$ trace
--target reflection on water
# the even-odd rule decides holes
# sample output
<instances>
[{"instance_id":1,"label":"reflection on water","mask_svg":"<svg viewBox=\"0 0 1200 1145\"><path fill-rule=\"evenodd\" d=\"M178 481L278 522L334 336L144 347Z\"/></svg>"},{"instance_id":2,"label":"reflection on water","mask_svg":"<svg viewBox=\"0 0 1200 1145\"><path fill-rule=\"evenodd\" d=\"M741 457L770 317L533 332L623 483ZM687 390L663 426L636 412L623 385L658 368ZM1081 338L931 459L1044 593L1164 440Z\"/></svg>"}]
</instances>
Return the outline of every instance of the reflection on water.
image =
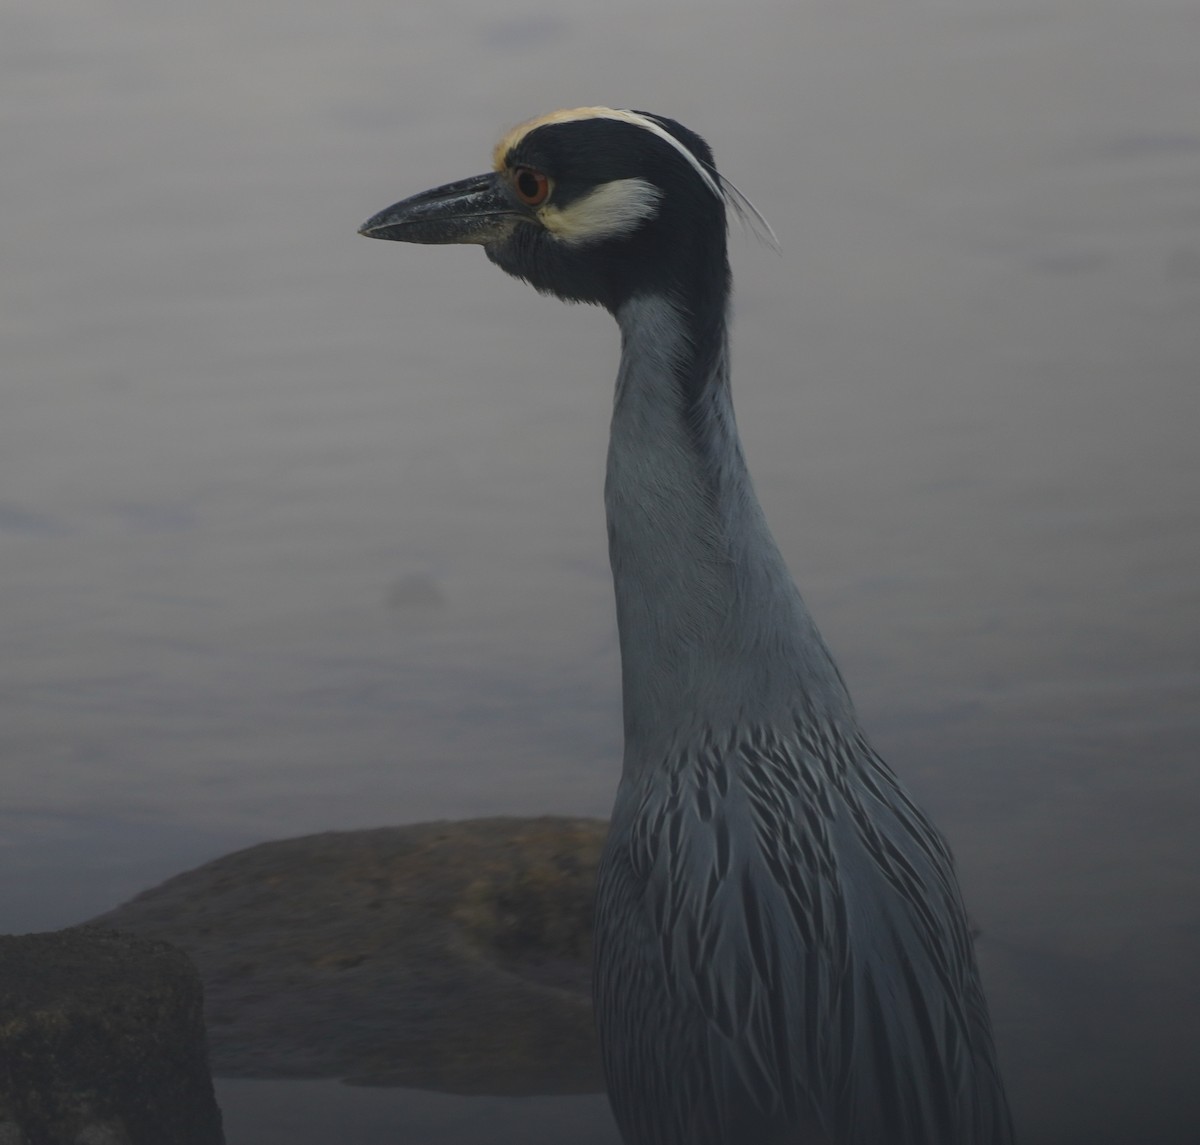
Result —
<instances>
[{"instance_id":1,"label":"reflection on water","mask_svg":"<svg viewBox=\"0 0 1200 1145\"><path fill-rule=\"evenodd\" d=\"M359 1145L463 1145L476 1143L492 1145L621 1145L604 1096L520 1098L479 1097L465 1098L414 1090L354 1089L331 1082L262 1082L226 1080L216 1082L217 1099L222 1109L228 1145L294 1145L299 1141L327 1142L344 1141Z\"/></svg>"},{"instance_id":2,"label":"reflection on water","mask_svg":"<svg viewBox=\"0 0 1200 1145\"><path fill-rule=\"evenodd\" d=\"M353 230L382 201L483 168L499 129L551 106L601 100L661 110L698 128L782 237L783 256L736 241L735 392L746 445L765 508L879 745L953 841L974 918L1016 1110L1026 1145L1189 1140L1200 1115L1190 1058L1200 1015L1196 765L1197 380L1200 375L1199 8L1166 0L926 3L689 5L401 6L375 1L152 10L134 0L59 4L0 11L0 247L0 621L4 625L0 913L5 930L68 925L234 846L313 831L506 813L607 814L619 756L617 666L599 490L617 339L606 316L534 297L470 251L399 250L357 239ZM313 1085L311 1114L288 1139L300 1143L321 1112L390 1097ZM308 1099L270 1097L260 1108L282 1121ZM222 1087L241 1112L254 1088ZM439 1105L428 1134L458 1115Z\"/></svg>"}]
</instances>

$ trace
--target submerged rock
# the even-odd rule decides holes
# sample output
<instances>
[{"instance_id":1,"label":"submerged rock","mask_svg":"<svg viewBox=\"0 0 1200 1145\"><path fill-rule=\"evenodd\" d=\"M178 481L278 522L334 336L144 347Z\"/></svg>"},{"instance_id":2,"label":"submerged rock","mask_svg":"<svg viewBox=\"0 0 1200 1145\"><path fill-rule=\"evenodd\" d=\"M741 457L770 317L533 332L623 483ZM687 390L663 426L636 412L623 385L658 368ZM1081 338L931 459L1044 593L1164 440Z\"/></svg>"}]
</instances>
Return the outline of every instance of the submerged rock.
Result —
<instances>
[{"instance_id":1,"label":"submerged rock","mask_svg":"<svg viewBox=\"0 0 1200 1145\"><path fill-rule=\"evenodd\" d=\"M455 1092L496 1094L594 1092L602 1087L592 1023L589 984L595 870L608 824L599 820L548 817L531 819L496 818L314 835L253 846L177 876L96 920L105 925L174 942L194 958L204 980L213 1070L223 1077L341 1077L356 1084L409 1086Z\"/></svg>"},{"instance_id":2,"label":"submerged rock","mask_svg":"<svg viewBox=\"0 0 1200 1145\"><path fill-rule=\"evenodd\" d=\"M224 1139L207 1064L199 977L185 955L168 944L92 927L79 927L61 931L0 938L0 1143L21 1145L219 1145Z\"/></svg>"}]
</instances>

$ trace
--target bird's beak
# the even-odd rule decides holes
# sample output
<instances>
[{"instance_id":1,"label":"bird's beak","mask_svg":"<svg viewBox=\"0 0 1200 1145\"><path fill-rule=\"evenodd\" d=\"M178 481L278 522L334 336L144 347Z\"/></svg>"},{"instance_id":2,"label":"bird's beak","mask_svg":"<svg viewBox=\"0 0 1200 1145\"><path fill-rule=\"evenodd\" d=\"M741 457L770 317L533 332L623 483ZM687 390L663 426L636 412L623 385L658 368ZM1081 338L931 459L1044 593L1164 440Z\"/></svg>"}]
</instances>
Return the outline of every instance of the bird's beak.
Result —
<instances>
[{"instance_id":1,"label":"bird's beak","mask_svg":"<svg viewBox=\"0 0 1200 1145\"><path fill-rule=\"evenodd\" d=\"M372 217L360 228L359 233L368 237L424 244L487 244L506 236L524 215L498 173L489 173L428 190L395 204Z\"/></svg>"}]
</instances>

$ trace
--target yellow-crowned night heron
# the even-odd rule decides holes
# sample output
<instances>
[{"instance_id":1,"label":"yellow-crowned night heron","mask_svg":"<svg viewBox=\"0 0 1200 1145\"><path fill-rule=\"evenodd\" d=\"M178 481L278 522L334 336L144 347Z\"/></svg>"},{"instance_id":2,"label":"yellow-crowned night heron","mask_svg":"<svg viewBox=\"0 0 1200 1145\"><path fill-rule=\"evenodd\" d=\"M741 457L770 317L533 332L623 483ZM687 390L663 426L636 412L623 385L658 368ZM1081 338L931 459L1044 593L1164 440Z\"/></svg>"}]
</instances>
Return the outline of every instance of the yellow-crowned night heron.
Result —
<instances>
[{"instance_id":1,"label":"yellow-crowned night heron","mask_svg":"<svg viewBox=\"0 0 1200 1145\"><path fill-rule=\"evenodd\" d=\"M595 1004L608 1087L619 1128L629 1145L998 1145L1011 1141L1010 1120L952 859L946 844L866 741L843 682L791 579L754 496L735 427L729 387L726 205L745 208L699 136L670 119L639 112L586 108L556 112L514 128L495 148L493 171L414 196L372 217L362 234L407 242L480 244L491 261L542 292L606 307L622 334L605 492L622 661L625 734L624 766L600 873L596 916Z\"/></svg>"}]
</instances>

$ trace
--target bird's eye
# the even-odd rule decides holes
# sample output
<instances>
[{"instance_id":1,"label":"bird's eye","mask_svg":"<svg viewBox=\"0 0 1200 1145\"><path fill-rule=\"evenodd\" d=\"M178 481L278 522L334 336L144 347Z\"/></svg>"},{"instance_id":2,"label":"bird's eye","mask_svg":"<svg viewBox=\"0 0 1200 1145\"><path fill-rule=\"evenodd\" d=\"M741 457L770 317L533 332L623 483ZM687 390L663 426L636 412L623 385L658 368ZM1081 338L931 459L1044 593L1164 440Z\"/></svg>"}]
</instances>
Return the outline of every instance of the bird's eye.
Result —
<instances>
[{"instance_id":1,"label":"bird's eye","mask_svg":"<svg viewBox=\"0 0 1200 1145\"><path fill-rule=\"evenodd\" d=\"M528 167L517 167L513 172L513 184L518 197L528 206L538 206L546 201L550 193L550 182L547 176L538 170Z\"/></svg>"}]
</instances>

